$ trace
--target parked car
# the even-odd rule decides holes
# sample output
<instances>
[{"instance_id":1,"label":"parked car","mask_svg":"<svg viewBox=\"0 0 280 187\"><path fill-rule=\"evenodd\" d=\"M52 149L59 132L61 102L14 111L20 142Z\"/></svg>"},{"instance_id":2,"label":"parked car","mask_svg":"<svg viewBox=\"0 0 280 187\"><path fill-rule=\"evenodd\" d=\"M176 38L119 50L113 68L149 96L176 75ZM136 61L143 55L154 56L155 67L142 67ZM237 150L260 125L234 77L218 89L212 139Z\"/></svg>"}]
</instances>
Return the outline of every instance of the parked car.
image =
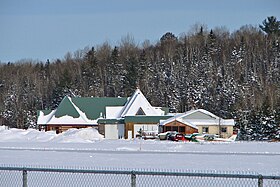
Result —
<instances>
[{"instance_id":1,"label":"parked car","mask_svg":"<svg viewBox=\"0 0 280 187\"><path fill-rule=\"evenodd\" d=\"M177 134L179 133L175 131L173 133L172 131L169 135L168 133L167 140L169 140L175 141L175 139L176 134Z\"/></svg>"},{"instance_id":2,"label":"parked car","mask_svg":"<svg viewBox=\"0 0 280 187\"><path fill-rule=\"evenodd\" d=\"M185 134L178 133L176 134L172 134L174 135L170 136L170 140L175 141L186 141L186 139L184 135Z\"/></svg>"},{"instance_id":3,"label":"parked car","mask_svg":"<svg viewBox=\"0 0 280 187\"><path fill-rule=\"evenodd\" d=\"M220 136L212 134L200 134L202 135L197 135L196 138L198 141L213 141Z\"/></svg>"},{"instance_id":4,"label":"parked car","mask_svg":"<svg viewBox=\"0 0 280 187\"><path fill-rule=\"evenodd\" d=\"M189 134L185 135L185 139L189 141L196 142L198 142L198 139L197 141L196 136L201 135L198 133L192 133L194 134Z\"/></svg>"},{"instance_id":5,"label":"parked car","mask_svg":"<svg viewBox=\"0 0 280 187\"><path fill-rule=\"evenodd\" d=\"M169 136L173 133L178 133L175 131L166 131L168 132L159 133L158 136L160 140L167 140Z\"/></svg>"},{"instance_id":6,"label":"parked car","mask_svg":"<svg viewBox=\"0 0 280 187\"><path fill-rule=\"evenodd\" d=\"M138 138L141 138L145 140L150 139L158 139L158 135L157 132L153 131L143 131L142 133L141 131L141 136Z\"/></svg>"}]
</instances>

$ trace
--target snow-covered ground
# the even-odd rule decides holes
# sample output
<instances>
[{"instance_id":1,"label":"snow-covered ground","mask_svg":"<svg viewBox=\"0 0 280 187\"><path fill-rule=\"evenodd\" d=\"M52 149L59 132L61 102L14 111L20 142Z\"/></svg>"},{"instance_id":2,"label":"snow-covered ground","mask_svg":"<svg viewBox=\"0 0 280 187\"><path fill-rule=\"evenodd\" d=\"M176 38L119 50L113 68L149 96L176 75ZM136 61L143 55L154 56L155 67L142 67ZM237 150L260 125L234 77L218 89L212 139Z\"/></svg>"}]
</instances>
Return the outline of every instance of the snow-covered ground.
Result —
<instances>
[{"instance_id":1,"label":"snow-covered ground","mask_svg":"<svg viewBox=\"0 0 280 187\"><path fill-rule=\"evenodd\" d=\"M259 173L265 175L280 175L280 143L272 142L202 142L198 143L186 142L177 142L153 140L108 140L103 138L96 130L91 128L85 129L71 129L64 133L56 135L54 132L42 132L32 129L25 130L15 129L8 129L2 126L0 129L0 166L5 166L56 167L108 169L144 169L169 170L175 171L179 170L207 172L209 171L245 173Z\"/></svg>"}]
</instances>

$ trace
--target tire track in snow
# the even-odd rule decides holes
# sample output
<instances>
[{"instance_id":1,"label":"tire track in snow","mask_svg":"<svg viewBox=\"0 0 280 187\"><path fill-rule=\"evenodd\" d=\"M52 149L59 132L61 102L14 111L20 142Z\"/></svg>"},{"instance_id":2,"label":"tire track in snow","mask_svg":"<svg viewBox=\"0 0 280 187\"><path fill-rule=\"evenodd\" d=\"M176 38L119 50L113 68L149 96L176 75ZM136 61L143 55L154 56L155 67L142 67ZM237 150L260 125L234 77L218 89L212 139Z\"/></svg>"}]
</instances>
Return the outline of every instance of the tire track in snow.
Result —
<instances>
[{"instance_id":1,"label":"tire track in snow","mask_svg":"<svg viewBox=\"0 0 280 187\"><path fill-rule=\"evenodd\" d=\"M98 154L98 153L102 154L106 153L115 154L176 154L197 155L230 155L259 156L280 156L280 152L221 152L201 151L166 151L138 150L126 150L122 148L122 149L113 150L95 149L87 149L57 148L33 148L13 147L0 147L0 150L13 151L38 151L59 152L66 152L87 153L94 153Z\"/></svg>"}]
</instances>

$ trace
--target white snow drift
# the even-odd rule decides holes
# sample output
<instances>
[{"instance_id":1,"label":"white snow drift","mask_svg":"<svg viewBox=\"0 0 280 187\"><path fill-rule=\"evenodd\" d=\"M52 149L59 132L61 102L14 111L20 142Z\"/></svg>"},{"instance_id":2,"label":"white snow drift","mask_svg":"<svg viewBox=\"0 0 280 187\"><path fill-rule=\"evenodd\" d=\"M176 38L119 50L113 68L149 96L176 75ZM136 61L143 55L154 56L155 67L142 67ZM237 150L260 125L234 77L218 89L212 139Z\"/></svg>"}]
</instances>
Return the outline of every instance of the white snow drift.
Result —
<instances>
[{"instance_id":1,"label":"white snow drift","mask_svg":"<svg viewBox=\"0 0 280 187\"><path fill-rule=\"evenodd\" d=\"M60 134L57 134L53 131L47 131L47 132L35 130L36 129L29 129L25 130L12 128L10 129L4 126L0 126L0 142L49 142L70 143L86 143L101 140L103 139L103 136L99 134L97 130L93 128L74 129L70 129L67 131Z\"/></svg>"}]
</instances>

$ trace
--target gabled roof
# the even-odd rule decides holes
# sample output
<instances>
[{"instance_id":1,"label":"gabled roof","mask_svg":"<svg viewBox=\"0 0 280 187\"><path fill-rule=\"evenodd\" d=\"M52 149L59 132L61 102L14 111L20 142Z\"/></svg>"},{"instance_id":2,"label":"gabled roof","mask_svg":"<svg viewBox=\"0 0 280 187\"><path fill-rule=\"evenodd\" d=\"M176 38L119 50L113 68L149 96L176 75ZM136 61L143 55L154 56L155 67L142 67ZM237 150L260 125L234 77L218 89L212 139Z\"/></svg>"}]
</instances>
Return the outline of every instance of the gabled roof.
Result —
<instances>
[{"instance_id":1,"label":"gabled roof","mask_svg":"<svg viewBox=\"0 0 280 187\"><path fill-rule=\"evenodd\" d=\"M210 119L219 119L219 117L208 111L203 109L198 109L196 110L192 110L188 111L186 116L190 116L196 114L201 114L206 116Z\"/></svg>"},{"instance_id":2,"label":"gabled roof","mask_svg":"<svg viewBox=\"0 0 280 187\"><path fill-rule=\"evenodd\" d=\"M97 124L97 119L105 116L105 111L106 106L123 106L127 102L127 98L116 98L108 97L104 98L84 97L69 98L67 95L61 102L56 110L51 111L53 112L45 111L39 111L38 119L36 124Z\"/></svg>"},{"instance_id":3,"label":"gabled roof","mask_svg":"<svg viewBox=\"0 0 280 187\"><path fill-rule=\"evenodd\" d=\"M74 118L76 118L80 117L80 114L79 113L73 104L70 97L67 96L63 98L63 99L57 108L56 112L55 113L55 117L57 117L58 118L66 115L71 116Z\"/></svg>"},{"instance_id":4,"label":"gabled roof","mask_svg":"<svg viewBox=\"0 0 280 187\"><path fill-rule=\"evenodd\" d=\"M118 119L124 118L127 116L134 116L138 114L139 118L133 118L136 120L142 120L140 121L150 120L150 118L143 119L146 117L156 117L151 120L153 121L157 120L159 116L164 116L165 112L162 108L158 107L152 107L141 91L138 88L130 98L112 97L79 97L71 98L67 96L63 99L59 105L56 110L50 111L38 111L38 117L37 124L43 124L41 125L52 124L97 124L97 119L109 119L113 120L118 121ZM112 121L102 120L107 123Z\"/></svg>"},{"instance_id":5,"label":"gabled roof","mask_svg":"<svg viewBox=\"0 0 280 187\"><path fill-rule=\"evenodd\" d=\"M125 97L74 97L76 98L72 98L73 103L82 111L86 114L87 118L93 120L99 118L100 116L105 117L106 111L106 107L109 106L113 107L114 106L124 106L127 101L127 98Z\"/></svg>"},{"instance_id":6,"label":"gabled roof","mask_svg":"<svg viewBox=\"0 0 280 187\"><path fill-rule=\"evenodd\" d=\"M141 108L145 115L148 116L157 116L162 115L163 111L161 110L159 110L151 106L151 105L143 94L139 89L136 89L136 90L132 96L133 97L130 97L128 101L125 105L123 109L121 111L118 117L132 116L136 115L136 114L139 110Z\"/></svg>"},{"instance_id":7,"label":"gabled roof","mask_svg":"<svg viewBox=\"0 0 280 187\"><path fill-rule=\"evenodd\" d=\"M86 116L84 112L83 112L73 103L71 98L67 96L66 96L59 105L58 107L52 116L46 123L47 124L93 124L97 123L92 120L89 120Z\"/></svg>"},{"instance_id":8,"label":"gabled roof","mask_svg":"<svg viewBox=\"0 0 280 187\"><path fill-rule=\"evenodd\" d=\"M187 124L191 126L204 125L216 125L220 123L222 125L228 125L233 126L234 124L234 120L232 119L224 119L220 118L212 113L206 110L202 109L199 109L195 110L191 110L184 113L176 114L175 116L164 121L163 122L162 120L160 125L164 125L171 122L176 120L182 123L183 123Z\"/></svg>"},{"instance_id":9,"label":"gabled roof","mask_svg":"<svg viewBox=\"0 0 280 187\"><path fill-rule=\"evenodd\" d=\"M160 125L164 125L171 122L176 120L188 114L190 111L183 113L179 113L172 117L164 121L161 121Z\"/></svg>"},{"instance_id":10,"label":"gabled roof","mask_svg":"<svg viewBox=\"0 0 280 187\"><path fill-rule=\"evenodd\" d=\"M198 127L194 124L190 122L186 121L183 120L183 118L184 116L189 114L191 112L189 111L185 113L178 114L172 117L167 119L168 120L162 121L161 120L160 125L164 125L163 126L173 121L177 121L184 124L196 129L198 129Z\"/></svg>"}]
</instances>

